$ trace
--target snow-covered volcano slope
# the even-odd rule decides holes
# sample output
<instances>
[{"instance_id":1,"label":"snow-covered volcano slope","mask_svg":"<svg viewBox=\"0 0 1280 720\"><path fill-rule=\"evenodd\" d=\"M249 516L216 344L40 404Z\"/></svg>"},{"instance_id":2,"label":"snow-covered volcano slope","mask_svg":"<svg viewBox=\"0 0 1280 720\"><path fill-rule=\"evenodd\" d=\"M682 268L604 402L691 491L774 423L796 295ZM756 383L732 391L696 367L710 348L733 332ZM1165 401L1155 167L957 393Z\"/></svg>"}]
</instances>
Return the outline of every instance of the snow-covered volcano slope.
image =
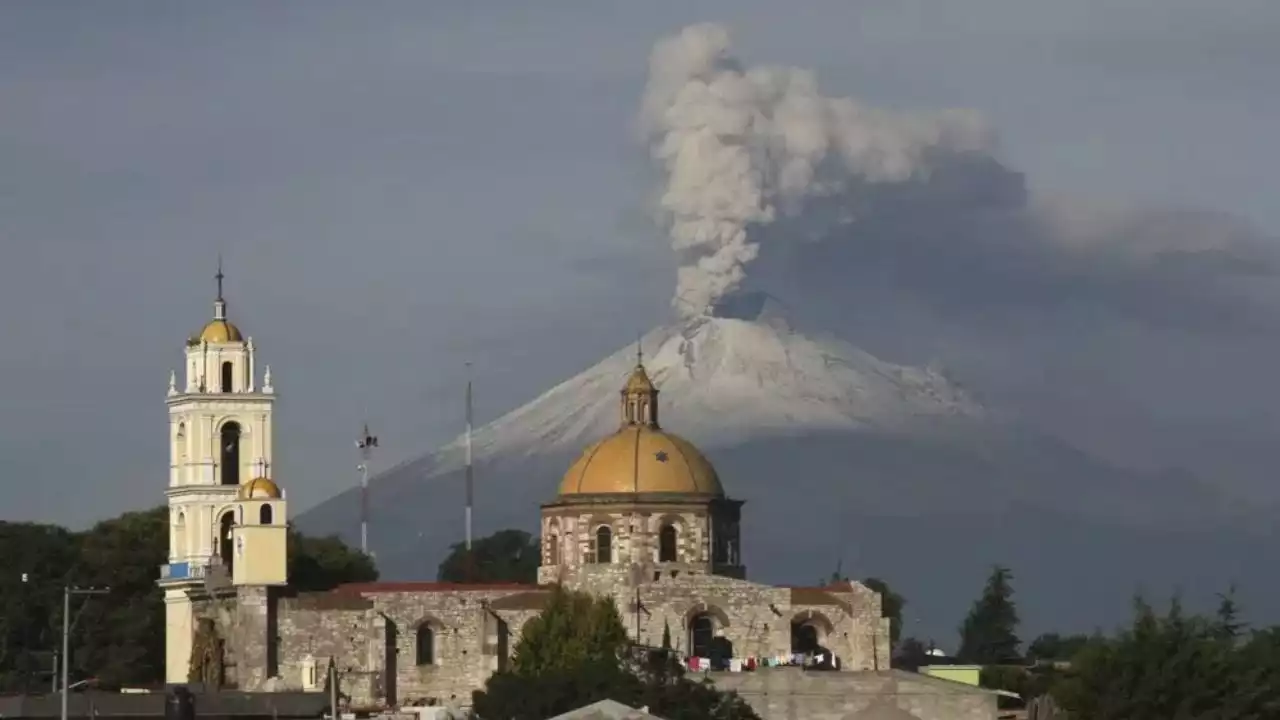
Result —
<instances>
[{"instance_id":1,"label":"snow-covered volcano slope","mask_svg":"<svg viewBox=\"0 0 1280 720\"><path fill-rule=\"evenodd\" d=\"M741 442L753 437L821 431L900 428L924 417L982 416L982 408L939 372L885 363L840 340L812 338L793 332L781 322L756 322L737 319L709 318L690 325L661 327L650 332L641 339L646 367L659 389L663 421L699 442L713 445ZM618 396L622 380L636 363L636 347L625 348L481 430L474 439L482 454L519 452L544 454L579 449L615 428L619 419Z\"/></svg>"},{"instance_id":2,"label":"snow-covered volcano slope","mask_svg":"<svg viewBox=\"0 0 1280 720\"><path fill-rule=\"evenodd\" d=\"M1193 478L1129 472L1099 462L1073 448L999 420L941 372L886 363L842 341L793 332L765 303L738 317L716 317L656 329L644 335L645 363L658 387L662 426L697 443L716 465L730 495L746 500L744 549L753 578L780 582L811 583L843 557L846 566L886 575L939 608L959 613L990 562L1017 562L1022 592L1050 604L1073 594L1081 579L1063 569L1076 564L1116 578L1099 603L1122 615L1137 584L1158 588L1222 574L1231 568L1204 554L1212 547L1247 547L1253 539L1222 533L1218 497ZM618 427L618 391L637 358L631 345L475 432L477 533L509 527L537 528L538 505L552 498L561 475L582 448ZM460 440L387 471L370 481L370 541L387 578L431 577L450 544L462 537L462 449ZM358 500L350 490L321 504L298 519L302 530L358 538ZM1112 621L1088 613L1079 621L1092 624ZM1064 613L1090 612L1078 599ZM1044 572L1024 566L1044 561Z\"/></svg>"}]
</instances>

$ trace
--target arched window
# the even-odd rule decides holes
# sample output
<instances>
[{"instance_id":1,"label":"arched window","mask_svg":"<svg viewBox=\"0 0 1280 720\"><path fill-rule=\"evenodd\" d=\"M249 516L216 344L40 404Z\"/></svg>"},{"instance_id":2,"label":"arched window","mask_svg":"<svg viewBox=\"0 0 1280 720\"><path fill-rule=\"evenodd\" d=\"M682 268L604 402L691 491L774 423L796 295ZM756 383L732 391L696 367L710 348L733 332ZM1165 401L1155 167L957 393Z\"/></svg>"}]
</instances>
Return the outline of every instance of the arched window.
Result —
<instances>
[{"instance_id":1,"label":"arched window","mask_svg":"<svg viewBox=\"0 0 1280 720\"><path fill-rule=\"evenodd\" d=\"M241 429L238 423L233 421L223 424L220 433L220 457L221 485L239 485L240 457L239 447L240 443Z\"/></svg>"},{"instance_id":2,"label":"arched window","mask_svg":"<svg viewBox=\"0 0 1280 720\"><path fill-rule=\"evenodd\" d=\"M549 536L548 547L548 564L553 566L560 564L559 559L559 550L558 535L553 534Z\"/></svg>"},{"instance_id":3,"label":"arched window","mask_svg":"<svg viewBox=\"0 0 1280 720\"><path fill-rule=\"evenodd\" d=\"M219 550L219 555L229 574L232 570L234 555L233 530L235 522L233 512L229 511L221 516L219 524L218 546Z\"/></svg>"},{"instance_id":4,"label":"arched window","mask_svg":"<svg viewBox=\"0 0 1280 720\"><path fill-rule=\"evenodd\" d=\"M416 645L416 664L421 666L434 664L434 646L435 634L433 629L428 624L422 624L417 628Z\"/></svg>"},{"instance_id":5,"label":"arched window","mask_svg":"<svg viewBox=\"0 0 1280 720\"><path fill-rule=\"evenodd\" d=\"M271 504L264 504L260 507L259 514L259 523L262 525L271 525L273 521L273 510Z\"/></svg>"},{"instance_id":6,"label":"arched window","mask_svg":"<svg viewBox=\"0 0 1280 720\"><path fill-rule=\"evenodd\" d=\"M225 361L221 363L220 375L221 373L221 392L225 393L229 393L233 391L234 367L232 361Z\"/></svg>"},{"instance_id":7,"label":"arched window","mask_svg":"<svg viewBox=\"0 0 1280 720\"><path fill-rule=\"evenodd\" d=\"M597 530L596 537L596 563L612 563L612 534L610 526L602 526Z\"/></svg>"},{"instance_id":8,"label":"arched window","mask_svg":"<svg viewBox=\"0 0 1280 720\"><path fill-rule=\"evenodd\" d=\"M670 522L662 525L659 534L659 562L675 562L677 559L677 535L675 527Z\"/></svg>"},{"instance_id":9,"label":"arched window","mask_svg":"<svg viewBox=\"0 0 1280 720\"><path fill-rule=\"evenodd\" d=\"M187 552L187 527L184 513L179 512L175 521L174 528L173 555L180 560L186 556Z\"/></svg>"},{"instance_id":10,"label":"arched window","mask_svg":"<svg viewBox=\"0 0 1280 720\"><path fill-rule=\"evenodd\" d=\"M699 614L692 618L689 625L689 646L691 656L706 658L710 658L714 636L714 623L712 617L707 614Z\"/></svg>"}]
</instances>

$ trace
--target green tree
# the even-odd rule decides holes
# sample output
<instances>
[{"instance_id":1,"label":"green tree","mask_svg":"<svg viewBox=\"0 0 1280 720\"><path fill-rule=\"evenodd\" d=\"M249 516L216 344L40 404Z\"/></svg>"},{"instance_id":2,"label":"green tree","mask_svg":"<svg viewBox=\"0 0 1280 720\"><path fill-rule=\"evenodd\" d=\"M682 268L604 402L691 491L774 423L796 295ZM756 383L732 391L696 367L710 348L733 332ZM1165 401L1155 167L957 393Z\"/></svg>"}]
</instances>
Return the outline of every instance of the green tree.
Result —
<instances>
[{"instance_id":1,"label":"green tree","mask_svg":"<svg viewBox=\"0 0 1280 720\"><path fill-rule=\"evenodd\" d=\"M1027 658L1035 661L1054 662L1069 661L1090 642L1090 636L1081 634L1067 635L1052 632L1039 635L1028 645Z\"/></svg>"},{"instance_id":2,"label":"green tree","mask_svg":"<svg viewBox=\"0 0 1280 720\"><path fill-rule=\"evenodd\" d=\"M891 644L896 647L902 632L902 617L906 602L903 596L893 591L884 580L874 577L868 577L861 583L881 595L882 609L882 617L890 619L890 632Z\"/></svg>"},{"instance_id":3,"label":"green tree","mask_svg":"<svg viewBox=\"0 0 1280 720\"><path fill-rule=\"evenodd\" d=\"M496 532L486 537L474 540L472 550L473 560L469 563L465 542L452 545L449 554L438 567L438 580L443 582L516 583L535 583L540 562L540 539L518 529L508 529Z\"/></svg>"},{"instance_id":4,"label":"green tree","mask_svg":"<svg viewBox=\"0 0 1280 720\"><path fill-rule=\"evenodd\" d=\"M1053 693L1072 716L1094 720L1164 720L1168 718L1212 718L1216 720L1249 720L1277 717L1280 712L1280 649L1274 630L1254 633L1246 643L1223 632L1222 617L1187 616L1176 597L1162 617L1140 598L1135 600L1132 623L1114 637L1090 642L1073 661L1070 676L1053 689Z\"/></svg>"},{"instance_id":5,"label":"green tree","mask_svg":"<svg viewBox=\"0 0 1280 720\"><path fill-rule=\"evenodd\" d=\"M77 537L63 528L45 524L0 522L0 557L4 566L0 573L0 693L47 688L52 667L51 654L60 624L61 592L78 553Z\"/></svg>"},{"instance_id":6,"label":"green tree","mask_svg":"<svg viewBox=\"0 0 1280 720\"><path fill-rule=\"evenodd\" d=\"M372 558L349 546L336 535L318 537L303 535L290 527L288 542L288 576L291 587L301 591L324 591L345 583L374 582L380 575Z\"/></svg>"},{"instance_id":7,"label":"green tree","mask_svg":"<svg viewBox=\"0 0 1280 720\"><path fill-rule=\"evenodd\" d=\"M610 598L598 598L557 587L551 593L542 614L526 623L509 668L491 675L484 689L473 694L473 715L488 720L541 720L607 698L635 707L648 706L651 712L675 720L714 719L721 720L759 720L749 706L736 695L717 692L710 683L689 681L670 652L641 650L631 647L616 607Z\"/></svg>"},{"instance_id":8,"label":"green tree","mask_svg":"<svg viewBox=\"0 0 1280 720\"><path fill-rule=\"evenodd\" d=\"M72 574L75 583L82 586L110 588L108 595L73 598L73 616L79 615L73 639L75 649L69 667L79 677L96 677L104 687L149 683L163 677L165 659L163 598L156 585L159 569L168 560L169 512L164 506L141 512L131 512L97 524L79 536L79 559Z\"/></svg>"},{"instance_id":9,"label":"green tree","mask_svg":"<svg viewBox=\"0 0 1280 720\"><path fill-rule=\"evenodd\" d=\"M169 510L164 506L103 521L83 532L73 533L52 525L0 522L0 555L6 568L0 572L0 692L49 688L52 651L60 647L63 589L67 585L110 587L109 595L73 598L70 673L72 682L95 676L104 687L156 683L163 679L165 634L162 595L156 584L161 566L168 561ZM377 580L377 572L371 560L335 538L312 538L290 531L289 570L292 584L302 590L324 590L343 583Z\"/></svg>"},{"instance_id":10,"label":"green tree","mask_svg":"<svg viewBox=\"0 0 1280 720\"><path fill-rule=\"evenodd\" d=\"M988 579L982 594L974 603L960 629L961 641L957 657L963 662L982 665L1018 662L1020 641L1016 634L1019 621L1013 600L1012 573L1007 567L995 566Z\"/></svg>"}]
</instances>

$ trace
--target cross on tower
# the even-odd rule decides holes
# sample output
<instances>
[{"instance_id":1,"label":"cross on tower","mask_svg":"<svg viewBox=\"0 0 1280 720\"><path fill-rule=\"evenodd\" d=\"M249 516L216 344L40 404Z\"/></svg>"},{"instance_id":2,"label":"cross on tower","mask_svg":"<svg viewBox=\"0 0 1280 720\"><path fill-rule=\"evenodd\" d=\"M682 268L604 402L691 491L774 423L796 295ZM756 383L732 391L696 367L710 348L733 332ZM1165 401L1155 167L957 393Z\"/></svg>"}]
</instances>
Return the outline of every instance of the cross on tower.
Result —
<instances>
[{"instance_id":1,"label":"cross on tower","mask_svg":"<svg viewBox=\"0 0 1280 720\"><path fill-rule=\"evenodd\" d=\"M222 266L222 258L220 253L218 257L217 272L215 278L217 286L217 300L223 300L223 283L224 277Z\"/></svg>"}]
</instances>

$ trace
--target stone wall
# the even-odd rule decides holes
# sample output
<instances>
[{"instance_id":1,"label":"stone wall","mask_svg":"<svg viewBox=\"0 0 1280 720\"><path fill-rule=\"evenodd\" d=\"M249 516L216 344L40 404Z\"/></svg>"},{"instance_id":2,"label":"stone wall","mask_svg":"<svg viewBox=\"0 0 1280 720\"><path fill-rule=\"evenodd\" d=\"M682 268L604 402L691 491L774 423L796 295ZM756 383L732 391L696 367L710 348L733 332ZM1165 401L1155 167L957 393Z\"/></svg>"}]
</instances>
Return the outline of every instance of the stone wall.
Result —
<instances>
[{"instance_id":1,"label":"stone wall","mask_svg":"<svg viewBox=\"0 0 1280 720\"><path fill-rule=\"evenodd\" d=\"M362 590L358 585L329 595L349 605L342 608L292 602L281 612L281 625L294 639L281 648L282 672L287 676L292 671L299 677L309 659L336 656L340 668L368 675L377 700L388 705L469 704L471 692L482 687L490 674L506 665L524 622L541 611L543 592L532 586L459 586L406 583L372 587ZM431 651L419 653L419 644Z\"/></svg>"},{"instance_id":2,"label":"stone wall","mask_svg":"<svg viewBox=\"0 0 1280 720\"><path fill-rule=\"evenodd\" d=\"M795 668L779 668L746 673L708 673L719 690L738 692L764 720L996 720L996 694L970 686L899 671L867 672L808 672Z\"/></svg>"},{"instance_id":3,"label":"stone wall","mask_svg":"<svg viewBox=\"0 0 1280 720\"><path fill-rule=\"evenodd\" d=\"M543 609L550 588L524 585L455 585L440 583L375 583L345 587L337 591L284 597L262 588L240 588L235 598L203 608L218 619L222 636L228 640L229 683L243 690L322 690L330 661L338 671L340 692L354 708L433 704L465 706L493 672L507 666L525 624ZM598 564L579 568L568 587L612 598L629 633L641 644L658 646L668 630L672 647L685 655L690 651L692 621L701 615L710 619L714 634L727 640L735 657L790 655L792 622L812 623L821 642L840 657L844 671L886 668L888 656L888 621L880 617L879 595L856 583L825 589L773 587L706 572L705 565L666 563L651 565Z\"/></svg>"}]
</instances>

